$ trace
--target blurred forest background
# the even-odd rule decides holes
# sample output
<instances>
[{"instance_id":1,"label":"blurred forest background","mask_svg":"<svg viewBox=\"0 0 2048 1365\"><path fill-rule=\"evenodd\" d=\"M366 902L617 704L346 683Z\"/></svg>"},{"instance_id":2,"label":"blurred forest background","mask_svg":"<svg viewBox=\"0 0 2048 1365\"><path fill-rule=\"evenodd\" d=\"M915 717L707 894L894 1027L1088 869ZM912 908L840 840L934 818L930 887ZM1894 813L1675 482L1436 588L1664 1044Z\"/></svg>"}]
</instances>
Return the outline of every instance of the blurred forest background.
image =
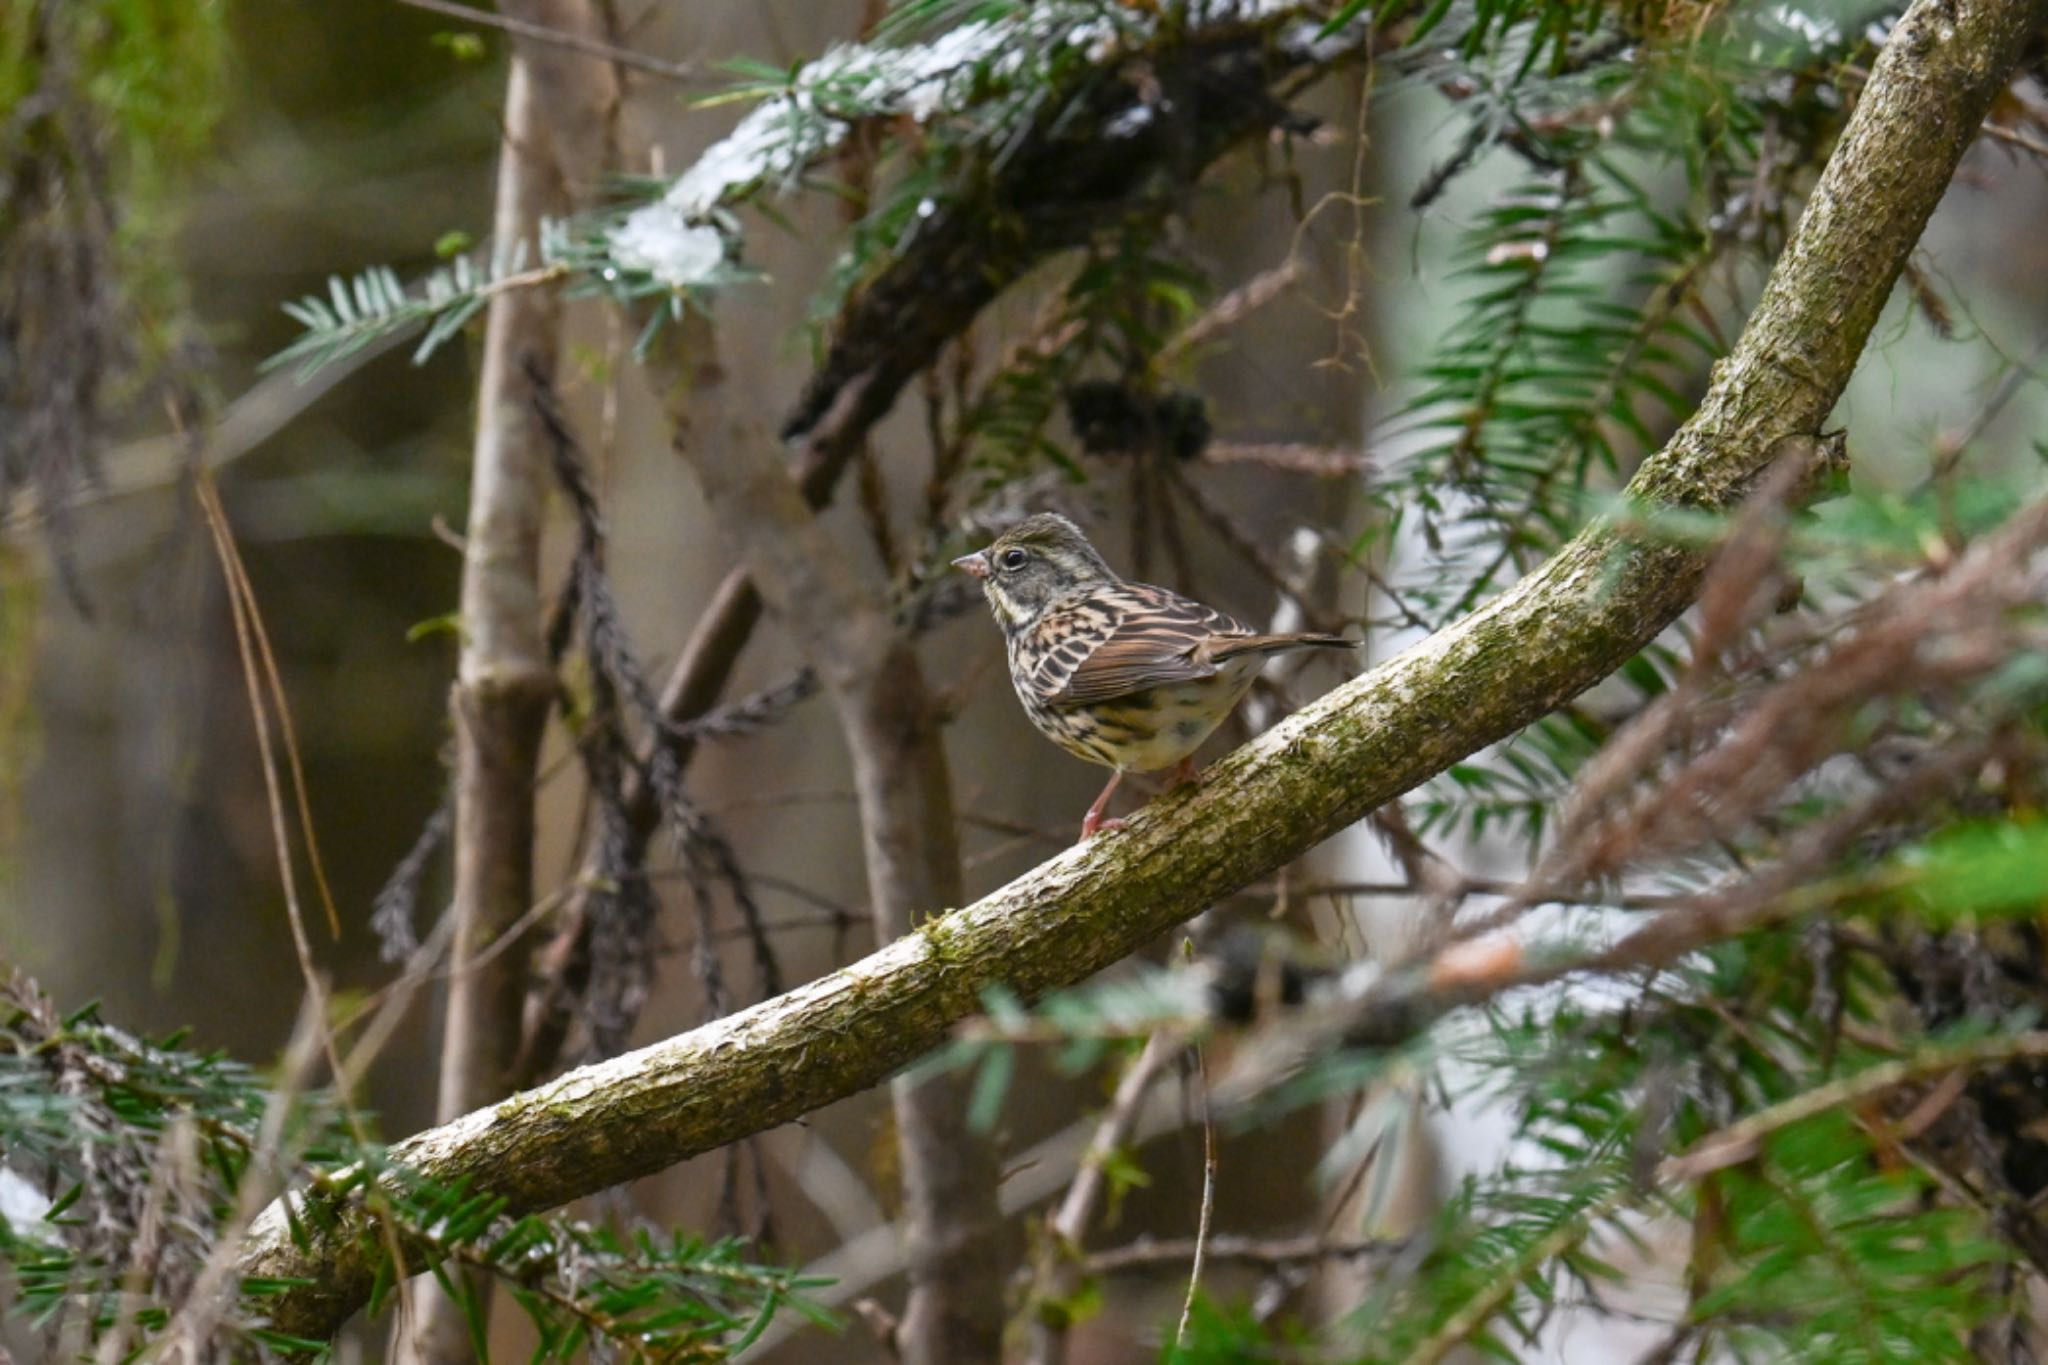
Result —
<instances>
[{"instance_id":1,"label":"blurred forest background","mask_svg":"<svg viewBox=\"0 0 2048 1365\"><path fill-rule=\"evenodd\" d=\"M136 319L133 363L84 355L108 380L82 438L91 473L49 475L15 442L0 569L0 947L64 1010L95 999L109 1022L269 1067L288 1050L303 999L230 597L189 466L209 462L280 667L341 935L330 939L304 886L314 954L342 1013L394 979L371 914L449 797L459 592L484 328L477 323L416 363L410 342L380 340L310 371L267 364L305 331L281 306L379 264L410 281L491 239L511 40L495 27L393 0L195 0L134 24L165 47L104 79L150 78L109 105L115 255ZM1291 99L1285 130L1245 139L1189 188L1143 257L1137 316L1070 375L1039 432L984 452L932 515L932 438L1014 347L1076 345L1053 326L1070 277L1049 266L1008 290L872 432L824 522L839 546L893 546L895 580L937 617L916 643L928 683L956 711L945 730L967 903L1069 845L1100 776L1031 733L1006 683L999 636L980 605L930 574L1026 502L1074 513L1114 565L1277 629L1348 628L1367 668L1459 614L1438 529L1399 507L1443 434L1416 416L1461 380L1454 360L1506 268L1496 230L1551 165L1500 131L1552 134L1504 94L1514 61L1489 53L1493 122L1455 72L1343 61ZM1963 453L1989 485L2038 490L2048 316L2048 147L2025 132L1970 151L1830 424L1850 432L1854 499L1841 524L1918 527L1915 498ZM1558 735L1428 787L1209 913L1196 937L1276 921L1335 952L1397 959L1443 902L1414 878L1420 836L1489 904L1529 867L1579 765L1680 673L1686 637L1671 638L1663 684L1616 681L1591 694ZM803 983L877 947L846 743L824 695L783 703L804 654L768 621L722 695L779 689L766 719L702 741L687 779L768 926L780 983ZM737 548L673 445L675 395L634 358L652 290L633 309L587 290L568 294L554 392L590 466L618 615L652 678L665 676L734 562ZM582 1214L753 1239L748 1255L839 1277L815 1299L901 1310L897 1123L882 1089L585 1202ZM1213 1224L1247 1240L1339 1227L1386 1236L1424 1225L1462 1181L1526 1150L1511 1107L1404 1081L1406 1100L1367 1143L1342 1099L1223 1128ZM710 98L742 78L772 81L882 22L877 0L609 0L608 38L673 69L620 68L619 165L588 168L594 186L677 175L751 107ZM771 432L796 405L822 346L860 195L801 191L748 211L744 280L705 298L732 420ZM772 993L730 893L701 904L680 854L656 851L646 995L574 1030L559 1063L599 1056L620 1017L638 1046ZM1204 1142L1194 1073L1170 1061L1090 1241L1192 1238L1203 1203ZM993 1120L1020 1249L1027 1209L1057 1197L1113 1081L1026 1047ZM1682 310L1704 349L1664 357L1669 404L1615 438L1617 476L1665 437L1708 385L1710 353L1738 334L1777 237L1762 225ZM1657 1358L1686 1258L1650 1236L1640 1253L1642 1309L1536 1323L1511 1356L1587 1363ZM356 1093L386 1140L436 1122L446 1003L436 981L406 1008ZM1187 1291L1187 1262L1167 1260L1110 1282L1064 1348L1075 1363L1155 1358ZM577 728L554 721L539 755L534 895L576 885L598 820L578 762ZM1163 462L1078 430L1072 385L1094 380L1114 399L1137 370L1201 407L1199 449ZM1205 1293L1263 1321L1357 1298L1344 1266L1248 1257L1210 1267ZM1831 32L1830 72L1871 61L1863 31L1898 10L1817 3L1769 6L1774 32ZM779 1319L757 1358L786 1362L888 1358L858 1312L834 1335ZM1207 752L1213 756L1356 670L1281 670ZM881 148L918 145L909 123L881 123L835 165L847 183L903 171ZM573 499L552 496L541 558L550 593L570 573L579 531ZM37 270L20 174L0 206L0 271ZM416 864L415 932L426 938L453 891L443 848ZM1615 253L1582 287L1646 309L1641 259ZM1688 167L1629 150L1640 183L1685 204ZM1344 1133L1380 1159L1371 1182L1332 1177L1326 1154ZM58 382L19 332L0 367L15 388ZM39 3L13 0L0 26L18 63ZM1710 850L1657 886L1695 887L1718 865ZM384 1324L357 1328L342 1349L380 1359ZM8 137L28 127L25 92L5 86ZM505 1350L528 1340L501 1298L495 1332ZM1528 564L1572 528L1531 534Z\"/></svg>"}]
</instances>

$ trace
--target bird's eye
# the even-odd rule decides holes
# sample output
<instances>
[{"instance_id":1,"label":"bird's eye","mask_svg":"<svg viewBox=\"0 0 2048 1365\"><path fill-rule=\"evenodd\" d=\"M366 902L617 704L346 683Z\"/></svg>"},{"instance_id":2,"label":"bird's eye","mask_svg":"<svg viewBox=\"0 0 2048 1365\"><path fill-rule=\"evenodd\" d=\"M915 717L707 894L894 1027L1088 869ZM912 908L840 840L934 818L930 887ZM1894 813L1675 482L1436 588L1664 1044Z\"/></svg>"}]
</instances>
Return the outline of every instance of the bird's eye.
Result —
<instances>
[{"instance_id":1,"label":"bird's eye","mask_svg":"<svg viewBox=\"0 0 2048 1365\"><path fill-rule=\"evenodd\" d=\"M1021 570L1029 560L1025 549L1013 547L1002 554L999 561L1001 568L1007 571L1014 571Z\"/></svg>"}]
</instances>

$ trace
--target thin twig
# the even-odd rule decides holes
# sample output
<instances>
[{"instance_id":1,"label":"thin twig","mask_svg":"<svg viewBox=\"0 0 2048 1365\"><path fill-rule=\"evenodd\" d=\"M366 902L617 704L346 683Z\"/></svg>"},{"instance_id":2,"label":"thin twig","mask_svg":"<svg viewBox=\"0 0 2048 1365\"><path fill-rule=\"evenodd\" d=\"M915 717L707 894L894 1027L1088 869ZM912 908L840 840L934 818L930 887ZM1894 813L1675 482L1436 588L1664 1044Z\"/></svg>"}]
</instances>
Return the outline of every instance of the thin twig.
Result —
<instances>
[{"instance_id":1,"label":"thin twig","mask_svg":"<svg viewBox=\"0 0 2048 1365\"><path fill-rule=\"evenodd\" d=\"M1957 1045L1936 1047L1902 1058L1878 1064L1774 1104L1710 1134L1658 1165L1657 1179L1671 1185L1696 1179L1752 1158L1766 1139L1785 1129L1833 1109L1849 1106L1910 1082L2019 1059L2048 1056L2048 1031L2031 1031L2023 1034L1981 1038Z\"/></svg>"},{"instance_id":2,"label":"thin twig","mask_svg":"<svg viewBox=\"0 0 2048 1365\"><path fill-rule=\"evenodd\" d=\"M2044 143L2023 133L1987 121L1982 127L1982 131L1995 139L2020 148L2037 157L2048 158L2048 143Z\"/></svg>"},{"instance_id":3,"label":"thin twig","mask_svg":"<svg viewBox=\"0 0 2048 1365\"><path fill-rule=\"evenodd\" d=\"M1241 1264L1272 1270L1327 1261L1377 1258L1397 1254L1409 1245L1405 1240L1333 1240L1318 1234L1284 1239L1268 1239L1226 1234L1211 1238L1204 1244L1194 1238L1146 1239L1087 1255L1082 1264L1086 1274L1093 1277L1190 1264L1201 1247L1208 1262Z\"/></svg>"},{"instance_id":4,"label":"thin twig","mask_svg":"<svg viewBox=\"0 0 2048 1365\"><path fill-rule=\"evenodd\" d=\"M2026 357L2008 366L1991 392L1979 406L1968 425L1959 433L1941 439L1929 482L1940 480L1950 473L1966 451L1980 438L2025 382L2042 378L2039 372L2044 360L2048 360L2048 333L2043 333Z\"/></svg>"},{"instance_id":5,"label":"thin twig","mask_svg":"<svg viewBox=\"0 0 2048 1365\"><path fill-rule=\"evenodd\" d=\"M1175 469L1168 473L1167 486L1180 494L1203 521L1280 595L1297 606L1308 629L1337 634L1346 622L1324 612L1295 581L1285 568L1274 560L1257 538L1244 532L1236 522L1206 491Z\"/></svg>"},{"instance_id":6,"label":"thin twig","mask_svg":"<svg viewBox=\"0 0 2048 1365\"><path fill-rule=\"evenodd\" d=\"M1119 1079L1109 1106L1102 1116L1060 1204L1047 1221L1046 1237L1036 1262L1026 1301L1029 1309L1071 1298L1080 1288L1079 1258L1081 1243L1109 1186L1109 1163L1129 1143L1146 1098L1162 1070L1181 1050L1181 1039L1170 1029L1155 1030ZM1037 1365L1052 1365L1063 1358L1067 1323L1064 1313L1031 1313L1031 1341L1029 1359Z\"/></svg>"},{"instance_id":7,"label":"thin twig","mask_svg":"<svg viewBox=\"0 0 2048 1365\"><path fill-rule=\"evenodd\" d=\"M1184 1344L1205 1263L1213 1216L1218 1163L1215 1127L1210 1101L1204 1048L1198 1044L1194 1048L1199 1102L1204 1139L1204 1175L1196 1238L1191 1259L1188 1288L1175 1339L1176 1347Z\"/></svg>"},{"instance_id":8,"label":"thin twig","mask_svg":"<svg viewBox=\"0 0 2048 1365\"><path fill-rule=\"evenodd\" d=\"M1211 442L1203 450L1199 460L1211 464L1250 463L1281 471L1328 479L1362 476L1372 469L1372 458L1361 451L1302 443L1251 443Z\"/></svg>"},{"instance_id":9,"label":"thin twig","mask_svg":"<svg viewBox=\"0 0 2048 1365\"><path fill-rule=\"evenodd\" d=\"M1291 255L1278 266L1259 273L1227 294L1167 341L1152 358L1154 371L1162 371L1182 356L1271 302L1300 280L1302 269L1299 258Z\"/></svg>"},{"instance_id":10,"label":"thin twig","mask_svg":"<svg viewBox=\"0 0 2048 1365\"><path fill-rule=\"evenodd\" d=\"M1597 891L1575 895L1560 893L1542 895L1535 904L1564 904L1637 911L1661 911L1681 907L1693 898L1681 893L1601 894ZM1336 881L1311 883L1288 888L1291 895L1303 898L1351 896L1423 896L1435 891L1410 882ZM1473 895L1509 897L1526 891L1527 883L1518 879L1468 876L1461 876L1456 886L1458 900ZM1266 884L1254 884L1246 893L1270 892L1276 889Z\"/></svg>"},{"instance_id":11,"label":"thin twig","mask_svg":"<svg viewBox=\"0 0 2048 1365\"><path fill-rule=\"evenodd\" d=\"M395 0L400 4L505 32L513 36L558 47L683 84L700 85L706 83L702 71L693 64L670 61L579 34L445 0Z\"/></svg>"}]
</instances>

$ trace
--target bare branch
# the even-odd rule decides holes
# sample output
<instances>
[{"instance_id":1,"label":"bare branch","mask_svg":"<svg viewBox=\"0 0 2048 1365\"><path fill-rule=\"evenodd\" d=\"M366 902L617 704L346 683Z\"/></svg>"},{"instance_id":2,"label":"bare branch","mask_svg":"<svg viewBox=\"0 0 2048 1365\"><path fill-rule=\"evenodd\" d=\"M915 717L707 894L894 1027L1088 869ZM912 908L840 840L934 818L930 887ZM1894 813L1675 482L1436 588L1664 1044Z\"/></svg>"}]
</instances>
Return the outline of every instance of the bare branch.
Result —
<instances>
[{"instance_id":1,"label":"bare branch","mask_svg":"<svg viewBox=\"0 0 2048 1365\"><path fill-rule=\"evenodd\" d=\"M1109 1185L1108 1164L1130 1141L1147 1094L1164 1068L1181 1051L1182 1041L1163 1029L1155 1033L1126 1068L1060 1205L1047 1220L1045 1236L1033 1269L1027 1305L1030 1365L1059 1365L1065 1358L1069 1310L1066 1302L1082 1289L1081 1243Z\"/></svg>"},{"instance_id":2,"label":"bare branch","mask_svg":"<svg viewBox=\"0 0 2048 1365\"><path fill-rule=\"evenodd\" d=\"M1332 1260L1392 1259L1409 1248L1404 1240L1344 1241L1315 1235L1277 1240L1219 1234L1207 1241L1205 1255L1210 1262L1243 1264L1271 1271ZM1186 1266L1194 1259L1198 1245L1196 1238L1148 1239L1094 1253L1085 1257L1084 1268L1088 1275L1107 1275Z\"/></svg>"},{"instance_id":3,"label":"bare branch","mask_svg":"<svg viewBox=\"0 0 2048 1365\"><path fill-rule=\"evenodd\" d=\"M555 27L446 0L396 0L400 4L501 31L537 43L549 45L597 59L611 65L645 72L671 81L692 85L704 85L707 79L695 65L670 61L639 51L609 43L565 27Z\"/></svg>"}]
</instances>

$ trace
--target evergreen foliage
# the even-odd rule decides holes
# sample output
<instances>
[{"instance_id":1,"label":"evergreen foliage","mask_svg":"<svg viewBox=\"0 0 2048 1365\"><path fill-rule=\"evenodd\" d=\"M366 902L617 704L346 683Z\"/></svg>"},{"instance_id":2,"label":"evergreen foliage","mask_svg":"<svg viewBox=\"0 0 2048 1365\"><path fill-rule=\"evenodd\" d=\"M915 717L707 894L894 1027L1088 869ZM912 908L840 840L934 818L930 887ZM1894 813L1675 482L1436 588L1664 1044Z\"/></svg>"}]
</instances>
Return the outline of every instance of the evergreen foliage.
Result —
<instances>
[{"instance_id":1,"label":"evergreen foliage","mask_svg":"<svg viewBox=\"0 0 2048 1365\"><path fill-rule=\"evenodd\" d=\"M507 1218L497 1197L432 1186L391 1168L330 1094L299 1094L216 1054L193 1053L174 1038L148 1043L102 1022L93 1006L65 1015L18 974L0 990L0 1279L13 1312L45 1342L51 1355L145 1358L176 1346L198 1360L262 1360L326 1353L331 1343L292 1339L267 1325L264 1301L281 1286L233 1276L234 1260L251 1216L278 1190L292 1188L303 1233L313 1236L340 1206L366 1199L375 1210L380 1271L371 1314L382 1315L398 1301L391 1252L402 1247L408 1275L427 1265L468 1309L482 1351L476 1289L438 1267L469 1266L501 1282L536 1331L535 1360L577 1360L598 1349L635 1361L719 1361L754 1338L780 1310L831 1323L802 1296L813 1285L783 1269L750 1263L737 1243L590 1225L564 1216Z\"/></svg>"}]
</instances>

